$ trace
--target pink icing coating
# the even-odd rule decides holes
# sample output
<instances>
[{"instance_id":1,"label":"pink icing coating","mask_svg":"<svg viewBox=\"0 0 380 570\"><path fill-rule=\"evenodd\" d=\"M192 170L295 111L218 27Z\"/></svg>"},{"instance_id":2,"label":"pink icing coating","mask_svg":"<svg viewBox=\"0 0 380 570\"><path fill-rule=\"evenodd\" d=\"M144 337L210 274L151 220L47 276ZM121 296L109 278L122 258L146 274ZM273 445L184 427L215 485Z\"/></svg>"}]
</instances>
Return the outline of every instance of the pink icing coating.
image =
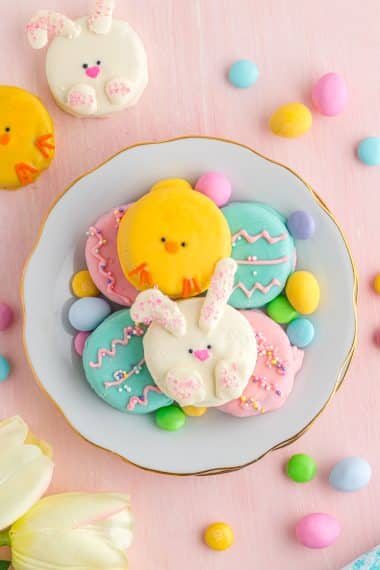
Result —
<instances>
[{"instance_id":1,"label":"pink icing coating","mask_svg":"<svg viewBox=\"0 0 380 570\"><path fill-rule=\"evenodd\" d=\"M117 234L120 221L127 209L129 205L124 205L107 212L99 218L90 230L86 244L85 253L87 266L94 282L100 291L110 300L125 306L131 306L136 297L138 292L127 280L124 275L119 262L117 252Z\"/></svg>"},{"instance_id":2,"label":"pink icing coating","mask_svg":"<svg viewBox=\"0 0 380 570\"><path fill-rule=\"evenodd\" d=\"M278 409L285 403L293 388L295 376L302 366L304 351L290 345L288 337L281 327L260 311L241 311L248 320L255 331L258 349L258 356L255 370L242 396L220 407L221 411L240 417L252 416Z\"/></svg>"}]
</instances>

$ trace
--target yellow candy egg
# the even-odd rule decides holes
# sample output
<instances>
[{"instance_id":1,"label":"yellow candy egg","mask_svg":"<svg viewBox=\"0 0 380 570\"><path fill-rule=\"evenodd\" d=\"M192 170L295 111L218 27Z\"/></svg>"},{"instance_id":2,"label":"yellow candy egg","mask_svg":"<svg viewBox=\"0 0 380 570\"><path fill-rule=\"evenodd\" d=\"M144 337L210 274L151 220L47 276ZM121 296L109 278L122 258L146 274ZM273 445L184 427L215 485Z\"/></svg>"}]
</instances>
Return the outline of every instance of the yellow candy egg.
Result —
<instances>
[{"instance_id":1,"label":"yellow candy egg","mask_svg":"<svg viewBox=\"0 0 380 570\"><path fill-rule=\"evenodd\" d=\"M90 274L87 270L83 270L78 272L73 276L71 284L72 290L75 296L80 298L87 297L95 297L99 295L99 291L93 281Z\"/></svg>"},{"instance_id":2,"label":"yellow candy egg","mask_svg":"<svg viewBox=\"0 0 380 570\"><path fill-rule=\"evenodd\" d=\"M317 280L313 274L307 271L297 271L289 277L285 290L287 298L293 307L300 313L305 315L313 313L318 307L320 300L320 288Z\"/></svg>"},{"instance_id":3,"label":"yellow candy egg","mask_svg":"<svg viewBox=\"0 0 380 570\"><path fill-rule=\"evenodd\" d=\"M211 549L220 551L225 550L232 546L234 539L234 534L232 528L227 524L223 522L216 522L207 527L204 534L204 541Z\"/></svg>"},{"instance_id":4,"label":"yellow candy egg","mask_svg":"<svg viewBox=\"0 0 380 570\"><path fill-rule=\"evenodd\" d=\"M378 294L380 294L380 274L377 274L374 280L373 285L374 291Z\"/></svg>"},{"instance_id":5,"label":"yellow candy egg","mask_svg":"<svg viewBox=\"0 0 380 570\"><path fill-rule=\"evenodd\" d=\"M205 407L185 406L182 409L185 413L187 416L194 417L198 417L202 416L207 412L207 408Z\"/></svg>"},{"instance_id":6,"label":"yellow candy egg","mask_svg":"<svg viewBox=\"0 0 380 570\"><path fill-rule=\"evenodd\" d=\"M290 103L279 108L273 113L270 119L270 128L273 133L279 136L290 138L297 137L309 131L312 125L312 115L309 109L304 104L298 103Z\"/></svg>"}]
</instances>

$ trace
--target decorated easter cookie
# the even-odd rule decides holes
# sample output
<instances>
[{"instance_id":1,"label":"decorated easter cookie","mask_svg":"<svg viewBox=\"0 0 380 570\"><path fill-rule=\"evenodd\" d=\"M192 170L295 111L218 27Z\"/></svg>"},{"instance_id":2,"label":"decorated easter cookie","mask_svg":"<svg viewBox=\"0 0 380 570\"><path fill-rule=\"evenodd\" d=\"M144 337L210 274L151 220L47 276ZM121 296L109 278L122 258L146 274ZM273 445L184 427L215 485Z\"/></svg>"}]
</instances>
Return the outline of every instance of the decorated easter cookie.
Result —
<instances>
[{"instance_id":1,"label":"decorated easter cookie","mask_svg":"<svg viewBox=\"0 0 380 570\"><path fill-rule=\"evenodd\" d=\"M91 387L105 402L121 411L139 414L149 413L163 406L170 404L171 400L161 392L154 383L145 363L142 339L146 329L134 323L131 318L129 310L125 309L115 313L105 320L91 335L87 340L83 355L83 364L86 377Z\"/></svg>"},{"instance_id":2,"label":"decorated easter cookie","mask_svg":"<svg viewBox=\"0 0 380 570\"><path fill-rule=\"evenodd\" d=\"M156 286L164 293L173 298L184 298L196 295L207 289L216 264L221 258L231 255L231 237L227 222L221 212L211 200L199 192L193 190L185 180L173 179L160 181L148 193L128 208L120 223L118 235L118 252L121 265L125 275L136 288L140 290Z\"/></svg>"},{"instance_id":3,"label":"decorated easter cookie","mask_svg":"<svg viewBox=\"0 0 380 570\"><path fill-rule=\"evenodd\" d=\"M296 374L302 366L303 356L303 351L291 346L287 336L281 327L260 311L245 311L240 313L246 317L256 335L257 347L257 360L255 369L242 395L238 398L220 408L223 411L241 417L256 415L278 409L285 403L293 388L294 380Z\"/></svg>"},{"instance_id":4,"label":"decorated easter cookie","mask_svg":"<svg viewBox=\"0 0 380 570\"><path fill-rule=\"evenodd\" d=\"M230 258L225 258L218 263L206 297L175 302L166 297L157 289L150 289L139 294L131 309L131 315L136 323L151 323L143 341L145 357L148 368L157 385L170 397L182 406L193 406L208 407L221 405L241 395L254 369L256 358L256 345L255 336L250 324L244 316L227 304L233 285L236 263Z\"/></svg>"},{"instance_id":5,"label":"decorated easter cookie","mask_svg":"<svg viewBox=\"0 0 380 570\"><path fill-rule=\"evenodd\" d=\"M46 73L48 84L58 105L67 112L80 117L99 117L106 116L135 104L143 93L148 81L148 73L146 53L141 39L127 22L113 19L114 0L96 0L94 10L89 16L73 21L60 14L46 10L39 11L27 24L27 33L29 41L33 48L40 49L47 45L50 36L54 36L47 53L46 62Z\"/></svg>"},{"instance_id":6,"label":"decorated easter cookie","mask_svg":"<svg viewBox=\"0 0 380 570\"><path fill-rule=\"evenodd\" d=\"M17 87L0 86L0 188L11 190L33 183L45 169L49 167L54 155L54 129L52 120L48 112L39 99L30 93Z\"/></svg>"},{"instance_id":7,"label":"decorated easter cookie","mask_svg":"<svg viewBox=\"0 0 380 570\"><path fill-rule=\"evenodd\" d=\"M283 219L276 211L263 204L253 203L234 203L225 207L222 211L228 222L232 236L232 255L238 265L234 290L229 302L235 307L240 309L255 308L261 307L279 295L286 283L287 278L294 268L295 260L295 244L286 227Z\"/></svg>"},{"instance_id":8,"label":"decorated easter cookie","mask_svg":"<svg viewBox=\"0 0 380 570\"><path fill-rule=\"evenodd\" d=\"M87 265L89 271L95 284L104 295L109 299L121 305L130 306L136 297L137 291L125 277L120 265L117 253L117 234L120 222L126 211L128 206L121 206L106 213L97 220L94 225L89 228L85 252Z\"/></svg>"}]
</instances>

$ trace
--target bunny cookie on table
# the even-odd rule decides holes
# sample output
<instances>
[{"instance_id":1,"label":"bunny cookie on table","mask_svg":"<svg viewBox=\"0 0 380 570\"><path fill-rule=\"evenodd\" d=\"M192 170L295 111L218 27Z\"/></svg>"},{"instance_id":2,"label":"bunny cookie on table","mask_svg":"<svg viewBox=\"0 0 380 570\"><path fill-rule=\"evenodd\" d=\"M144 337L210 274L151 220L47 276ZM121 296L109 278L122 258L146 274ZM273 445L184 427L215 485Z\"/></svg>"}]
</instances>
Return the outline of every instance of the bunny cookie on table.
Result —
<instances>
[{"instance_id":1,"label":"bunny cookie on table","mask_svg":"<svg viewBox=\"0 0 380 570\"><path fill-rule=\"evenodd\" d=\"M52 11L42 10L36 13L26 26L28 40L33 48L40 49L47 45L50 37L53 38L47 52L45 70L50 89L57 103L64 111L79 117L104 117L133 105L138 101L148 82L148 70L146 52L139 36L127 22L113 19L114 0L96 0L93 10L89 16L73 21L61 14Z\"/></svg>"},{"instance_id":2,"label":"bunny cookie on table","mask_svg":"<svg viewBox=\"0 0 380 570\"><path fill-rule=\"evenodd\" d=\"M237 267L236 262L230 258L223 258L217 265L205 298L188 299L177 302L171 300L157 289L149 289L139 294L131 308L131 316L136 323L151 324L143 340L146 365L156 384L164 393L183 406L213 407L222 405L241 395L255 367L257 352L255 335L247 319L238 311L227 304L228 300L233 289L234 278Z\"/></svg>"}]
</instances>

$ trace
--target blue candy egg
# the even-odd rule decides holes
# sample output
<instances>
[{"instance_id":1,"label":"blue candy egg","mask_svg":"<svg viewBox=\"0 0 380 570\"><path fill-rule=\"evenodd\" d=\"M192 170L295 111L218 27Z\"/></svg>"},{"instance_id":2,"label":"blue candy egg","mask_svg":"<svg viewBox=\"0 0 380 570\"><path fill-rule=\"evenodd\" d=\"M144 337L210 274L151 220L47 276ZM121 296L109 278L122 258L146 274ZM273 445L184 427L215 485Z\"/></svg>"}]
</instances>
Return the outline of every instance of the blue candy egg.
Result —
<instances>
[{"instance_id":1,"label":"blue candy egg","mask_svg":"<svg viewBox=\"0 0 380 570\"><path fill-rule=\"evenodd\" d=\"M310 238L314 234L315 230L315 222L313 217L308 212L304 211L294 211L289 217L287 223L288 230L295 239L305 240Z\"/></svg>"},{"instance_id":2,"label":"blue candy egg","mask_svg":"<svg viewBox=\"0 0 380 570\"><path fill-rule=\"evenodd\" d=\"M68 320L73 328L79 331L93 331L111 312L111 308L108 302L101 298L95 297L83 297L74 302L69 311Z\"/></svg>"},{"instance_id":3,"label":"blue candy egg","mask_svg":"<svg viewBox=\"0 0 380 570\"><path fill-rule=\"evenodd\" d=\"M315 333L314 325L309 319L301 317L295 319L288 325L287 330L287 334L290 341L295 347L303 348L309 345L313 341Z\"/></svg>"},{"instance_id":4,"label":"blue candy egg","mask_svg":"<svg viewBox=\"0 0 380 570\"><path fill-rule=\"evenodd\" d=\"M258 68L254 63L249 60L240 60L232 64L229 71L229 80L235 87L240 88L247 88L253 85L257 81L259 74Z\"/></svg>"},{"instance_id":5,"label":"blue candy egg","mask_svg":"<svg viewBox=\"0 0 380 570\"><path fill-rule=\"evenodd\" d=\"M348 457L338 462L331 471L329 477L329 482L336 490L344 492L352 492L357 491L366 486L371 479L372 471L371 467L367 461L359 457Z\"/></svg>"},{"instance_id":6,"label":"blue candy egg","mask_svg":"<svg viewBox=\"0 0 380 570\"><path fill-rule=\"evenodd\" d=\"M7 379L11 371L9 362L4 356L0 355L0 382L1 382Z\"/></svg>"},{"instance_id":7,"label":"blue candy egg","mask_svg":"<svg viewBox=\"0 0 380 570\"><path fill-rule=\"evenodd\" d=\"M372 166L380 165L380 137L369 137L362 140L359 144L357 150L358 157L360 161L367 165Z\"/></svg>"}]
</instances>

